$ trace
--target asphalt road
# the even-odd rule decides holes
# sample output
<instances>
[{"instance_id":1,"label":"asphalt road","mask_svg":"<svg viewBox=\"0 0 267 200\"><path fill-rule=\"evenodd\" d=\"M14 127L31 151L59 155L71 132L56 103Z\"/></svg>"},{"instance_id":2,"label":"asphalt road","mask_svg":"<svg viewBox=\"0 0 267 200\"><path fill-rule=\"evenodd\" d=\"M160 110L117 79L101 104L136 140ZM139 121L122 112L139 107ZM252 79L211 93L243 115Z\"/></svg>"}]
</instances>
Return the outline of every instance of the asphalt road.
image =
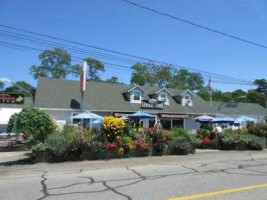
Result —
<instances>
[{"instance_id":1,"label":"asphalt road","mask_svg":"<svg viewBox=\"0 0 267 200\"><path fill-rule=\"evenodd\" d=\"M44 164L0 166L0 199L9 200L28 199L26 200L48 199L62 199L66 200L70 199L115 200L157 200L164 199L179 200L183 199L250 200L267 200L267 151L259 152L229 152L218 152L214 151L187 156L171 156L144 158L125 159L108 161L78 162L54 164Z\"/></svg>"}]
</instances>

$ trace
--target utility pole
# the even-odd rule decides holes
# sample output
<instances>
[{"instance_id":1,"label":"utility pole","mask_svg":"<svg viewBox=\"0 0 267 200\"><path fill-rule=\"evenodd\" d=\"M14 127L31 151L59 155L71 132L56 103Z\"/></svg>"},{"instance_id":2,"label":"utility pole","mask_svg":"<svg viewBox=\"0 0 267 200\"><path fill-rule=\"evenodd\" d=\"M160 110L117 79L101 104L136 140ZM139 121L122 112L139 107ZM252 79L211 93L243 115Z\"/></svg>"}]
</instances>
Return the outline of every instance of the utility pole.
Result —
<instances>
[{"instance_id":1,"label":"utility pole","mask_svg":"<svg viewBox=\"0 0 267 200\"><path fill-rule=\"evenodd\" d=\"M265 108L267 108L267 88L264 89L265 101Z\"/></svg>"},{"instance_id":2,"label":"utility pole","mask_svg":"<svg viewBox=\"0 0 267 200\"><path fill-rule=\"evenodd\" d=\"M209 76L208 86L207 87L209 91L210 101L210 106L212 106L213 105L212 100L212 90L211 83L211 79Z\"/></svg>"}]
</instances>

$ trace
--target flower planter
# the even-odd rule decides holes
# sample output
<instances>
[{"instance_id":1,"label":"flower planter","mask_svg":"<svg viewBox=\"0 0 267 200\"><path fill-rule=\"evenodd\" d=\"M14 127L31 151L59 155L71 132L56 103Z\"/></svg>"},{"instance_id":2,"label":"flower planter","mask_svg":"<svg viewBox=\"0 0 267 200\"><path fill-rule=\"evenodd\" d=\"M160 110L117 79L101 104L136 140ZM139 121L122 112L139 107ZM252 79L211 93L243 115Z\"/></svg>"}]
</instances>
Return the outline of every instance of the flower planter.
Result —
<instances>
[{"instance_id":1,"label":"flower planter","mask_svg":"<svg viewBox=\"0 0 267 200\"><path fill-rule=\"evenodd\" d=\"M37 151L32 153L34 153L34 161L37 162L49 162L50 158L50 156L49 152L45 151Z\"/></svg>"},{"instance_id":2,"label":"flower planter","mask_svg":"<svg viewBox=\"0 0 267 200\"><path fill-rule=\"evenodd\" d=\"M164 152L159 152L152 150L151 155L154 156L162 156Z\"/></svg>"},{"instance_id":3,"label":"flower planter","mask_svg":"<svg viewBox=\"0 0 267 200\"><path fill-rule=\"evenodd\" d=\"M87 151L83 151L82 154L82 159L85 160L97 160L104 159L108 159L108 156L106 152L95 152Z\"/></svg>"},{"instance_id":4,"label":"flower planter","mask_svg":"<svg viewBox=\"0 0 267 200\"><path fill-rule=\"evenodd\" d=\"M223 150L236 150L237 149L235 144L223 144L221 145L222 149Z\"/></svg>"},{"instance_id":5,"label":"flower planter","mask_svg":"<svg viewBox=\"0 0 267 200\"><path fill-rule=\"evenodd\" d=\"M236 148L238 150L242 150L240 151L244 150L248 150L251 148L246 144L238 144Z\"/></svg>"},{"instance_id":6,"label":"flower planter","mask_svg":"<svg viewBox=\"0 0 267 200\"><path fill-rule=\"evenodd\" d=\"M151 155L151 151L150 150L142 151L137 150L132 154L136 157L143 157Z\"/></svg>"}]
</instances>

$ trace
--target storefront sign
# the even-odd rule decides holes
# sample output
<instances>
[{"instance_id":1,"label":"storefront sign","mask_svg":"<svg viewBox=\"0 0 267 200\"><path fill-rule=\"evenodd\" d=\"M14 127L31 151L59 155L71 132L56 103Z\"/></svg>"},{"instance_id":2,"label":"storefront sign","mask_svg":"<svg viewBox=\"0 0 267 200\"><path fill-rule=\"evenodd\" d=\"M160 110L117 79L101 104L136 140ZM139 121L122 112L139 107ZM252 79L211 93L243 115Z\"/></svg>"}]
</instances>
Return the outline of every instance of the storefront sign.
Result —
<instances>
[{"instance_id":1,"label":"storefront sign","mask_svg":"<svg viewBox=\"0 0 267 200\"><path fill-rule=\"evenodd\" d=\"M163 101L159 101L155 99L151 99L149 100L142 100L141 104L141 108L148 109L163 109L164 105L164 102Z\"/></svg>"},{"instance_id":2,"label":"storefront sign","mask_svg":"<svg viewBox=\"0 0 267 200\"><path fill-rule=\"evenodd\" d=\"M24 95L20 94L0 94L0 103L9 104L24 104Z\"/></svg>"}]
</instances>

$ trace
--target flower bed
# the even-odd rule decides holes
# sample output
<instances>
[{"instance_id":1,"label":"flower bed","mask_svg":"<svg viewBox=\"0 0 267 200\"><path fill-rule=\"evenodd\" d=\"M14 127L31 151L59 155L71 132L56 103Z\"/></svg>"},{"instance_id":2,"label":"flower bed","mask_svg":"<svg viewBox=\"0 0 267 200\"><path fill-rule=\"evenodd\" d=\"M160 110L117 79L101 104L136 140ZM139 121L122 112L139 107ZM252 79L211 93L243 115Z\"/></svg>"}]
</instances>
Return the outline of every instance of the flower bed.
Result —
<instances>
[{"instance_id":1,"label":"flower bed","mask_svg":"<svg viewBox=\"0 0 267 200\"><path fill-rule=\"evenodd\" d=\"M232 130L230 129L225 130L223 133L218 133L216 136L216 133L209 130L199 130L197 133L197 137L202 140L201 145L198 147L203 148L209 148L227 150L261 150L265 148L266 146L266 133L267 133L263 128L263 126L266 130L266 126L265 126L261 124L255 124L257 125L253 125L247 129Z\"/></svg>"}]
</instances>

